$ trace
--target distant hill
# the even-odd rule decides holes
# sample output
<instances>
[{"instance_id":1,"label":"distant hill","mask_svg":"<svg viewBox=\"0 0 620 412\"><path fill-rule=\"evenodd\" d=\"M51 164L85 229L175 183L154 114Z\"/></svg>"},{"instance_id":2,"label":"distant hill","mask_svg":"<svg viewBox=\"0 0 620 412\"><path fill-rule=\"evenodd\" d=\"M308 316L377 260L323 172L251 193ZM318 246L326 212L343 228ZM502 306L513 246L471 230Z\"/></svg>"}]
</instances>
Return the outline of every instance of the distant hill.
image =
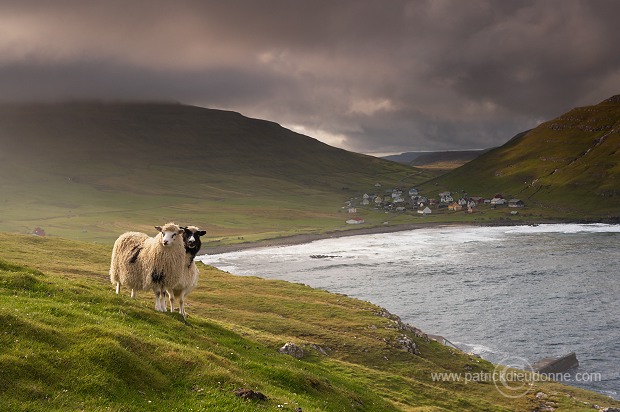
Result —
<instances>
[{"instance_id":1,"label":"distant hill","mask_svg":"<svg viewBox=\"0 0 620 412\"><path fill-rule=\"evenodd\" d=\"M531 205L536 205L566 217L577 218L581 216L620 217L620 96L615 96L593 106L576 108L529 131L521 133L502 146L486 153L469 163L422 185L421 188L429 192L448 190L484 196L492 196L499 192L505 196L520 198Z\"/></svg>"},{"instance_id":2,"label":"distant hill","mask_svg":"<svg viewBox=\"0 0 620 412\"><path fill-rule=\"evenodd\" d=\"M407 178L414 185L426 179L421 173L413 176L410 169L384 160L335 148L269 121L248 118L238 113L169 103L79 103L0 105L0 230L28 233L40 226L49 234L81 239L110 241L126 228L147 230L167 219L207 226L211 236L235 239L239 236L253 234L258 237L268 237L276 233L332 229L345 222L337 212L345 200L357 191L363 191L378 181L390 185Z\"/></svg>"},{"instance_id":3,"label":"distant hill","mask_svg":"<svg viewBox=\"0 0 620 412\"><path fill-rule=\"evenodd\" d=\"M393 155L382 157L385 159L399 163L422 168L426 168L450 170L460 166L478 157L492 149L480 149L478 150L449 151L427 152L405 152L398 155Z\"/></svg>"}]
</instances>

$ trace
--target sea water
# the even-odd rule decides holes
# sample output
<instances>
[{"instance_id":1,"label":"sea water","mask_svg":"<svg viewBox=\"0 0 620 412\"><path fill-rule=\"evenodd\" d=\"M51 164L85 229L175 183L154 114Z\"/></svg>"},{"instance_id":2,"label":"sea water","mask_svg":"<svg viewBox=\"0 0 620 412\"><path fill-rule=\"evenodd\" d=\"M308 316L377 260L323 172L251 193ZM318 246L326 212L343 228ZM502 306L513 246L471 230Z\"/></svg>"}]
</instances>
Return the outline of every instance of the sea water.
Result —
<instances>
[{"instance_id":1,"label":"sea water","mask_svg":"<svg viewBox=\"0 0 620 412\"><path fill-rule=\"evenodd\" d=\"M580 365L564 383L587 388L619 399L620 382L620 226L599 224L558 224L552 225L497 227L440 227L385 234L364 235L321 240L302 245L257 249L200 257L203 262L238 275L250 275L301 283L369 301L383 307L427 333L441 335L467 352L473 352L494 363L505 363L509 359L521 358L526 365L542 358L576 352Z\"/></svg>"}]
</instances>

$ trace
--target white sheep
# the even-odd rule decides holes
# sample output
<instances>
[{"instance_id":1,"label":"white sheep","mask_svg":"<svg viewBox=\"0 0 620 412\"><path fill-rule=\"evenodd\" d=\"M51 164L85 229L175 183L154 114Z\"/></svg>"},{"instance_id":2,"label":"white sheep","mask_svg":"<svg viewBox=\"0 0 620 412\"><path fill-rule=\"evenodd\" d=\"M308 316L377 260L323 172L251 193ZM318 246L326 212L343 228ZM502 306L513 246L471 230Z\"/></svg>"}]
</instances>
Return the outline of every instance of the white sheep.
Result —
<instances>
[{"instance_id":1,"label":"white sheep","mask_svg":"<svg viewBox=\"0 0 620 412\"><path fill-rule=\"evenodd\" d=\"M146 290L151 284L145 285L145 277L142 272L142 267L138 258L143 249L144 242L150 237L142 232L125 232L115 241L112 253L109 273L111 283L116 285L116 293L119 294L121 285L126 286L131 289L131 297L135 298L136 294L136 290Z\"/></svg>"},{"instance_id":2,"label":"white sheep","mask_svg":"<svg viewBox=\"0 0 620 412\"><path fill-rule=\"evenodd\" d=\"M185 271L186 265L185 249L182 239L183 230L174 223L154 227L160 232L154 237L138 232L128 232L120 236L115 243L112 254L110 270L110 281L116 285L116 293L120 292L120 285L124 285L132 289L132 297L135 297L135 290L146 290L152 287L156 298L156 311L166 311L165 290L170 289L179 282Z\"/></svg>"},{"instance_id":3,"label":"white sheep","mask_svg":"<svg viewBox=\"0 0 620 412\"><path fill-rule=\"evenodd\" d=\"M184 305L184 299L197 285L199 275L199 271L194 261L196 254L200 251L201 245L200 236L206 235L206 231L202 230L195 226L181 227L184 230L183 237L186 254L184 273L177 284L167 291L170 301L171 311L174 311L174 302L179 301L179 311L185 319L187 316Z\"/></svg>"}]
</instances>

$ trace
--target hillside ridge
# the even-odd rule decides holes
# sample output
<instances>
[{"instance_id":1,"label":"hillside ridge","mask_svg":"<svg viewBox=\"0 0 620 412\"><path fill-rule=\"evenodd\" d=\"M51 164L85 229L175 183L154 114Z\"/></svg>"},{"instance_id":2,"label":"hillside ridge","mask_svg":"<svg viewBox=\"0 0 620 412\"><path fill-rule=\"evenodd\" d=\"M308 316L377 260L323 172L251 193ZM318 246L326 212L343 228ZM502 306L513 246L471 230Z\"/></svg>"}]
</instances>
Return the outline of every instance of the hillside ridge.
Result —
<instances>
[{"instance_id":1,"label":"hillside ridge","mask_svg":"<svg viewBox=\"0 0 620 412\"><path fill-rule=\"evenodd\" d=\"M566 218L577 218L583 216L620 217L620 96L613 96L596 105L575 108L530 130L518 134L505 144L482 155L478 158L444 175L423 184L424 189L436 191L448 190L468 193L470 195L492 196L501 192L505 197L528 199L531 205L560 210Z\"/></svg>"},{"instance_id":2,"label":"hillside ridge","mask_svg":"<svg viewBox=\"0 0 620 412\"><path fill-rule=\"evenodd\" d=\"M131 103L71 102L66 103L0 105L0 185L3 189L3 200L0 204L0 230L31 233L39 226L52 235L112 242L116 227L126 230L145 230L162 221L184 221L206 227L211 237L231 239L250 236L273 237L272 233L337 230L347 226L339 213L344 201L352 194L378 182L391 186L402 181L417 184L429 176L388 161L330 146L313 138L289 130L274 122L246 117L236 112L172 103Z\"/></svg>"}]
</instances>

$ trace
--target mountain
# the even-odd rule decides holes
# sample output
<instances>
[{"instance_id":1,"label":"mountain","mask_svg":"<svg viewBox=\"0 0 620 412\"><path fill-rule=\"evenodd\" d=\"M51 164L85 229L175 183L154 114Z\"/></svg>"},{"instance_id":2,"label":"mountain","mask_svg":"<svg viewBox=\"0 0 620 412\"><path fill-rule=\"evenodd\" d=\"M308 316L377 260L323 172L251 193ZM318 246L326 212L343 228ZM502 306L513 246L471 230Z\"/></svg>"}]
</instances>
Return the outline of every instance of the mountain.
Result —
<instances>
[{"instance_id":1,"label":"mountain","mask_svg":"<svg viewBox=\"0 0 620 412\"><path fill-rule=\"evenodd\" d=\"M383 157L383 159L418 167L423 168L442 169L447 170L456 168L478 157L491 149L474 150L425 152L405 152L398 155L392 155Z\"/></svg>"},{"instance_id":2,"label":"mountain","mask_svg":"<svg viewBox=\"0 0 620 412\"><path fill-rule=\"evenodd\" d=\"M0 105L0 230L30 233L39 226L51 234L80 239L110 242L125 229L147 230L167 220L206 226L211 236L225 240L248 236L269 237L276 233L336 229L345 224L338 211L351 194L373 186L377 181L390 185L402 180L416 184L424 180L423 174L412 176L411 169L394 163L332 147L268 121L248 118L238 113L170 103L120 103L75 102L52 104Z\"/></svg>"},{"instance_id":3,"label":"mountain","mask_svg":"<svg viewBox=\"0 0 620 412\"><path fill-rule=\"evenodd\" d=\"M421 189L434 193L447 190L489 197L500 192L505 197L520 198L531 206L537 207L549 214L570 218L588 217L607 218L620 216L620 96L614 96L596 105L576 108L531 130L519 134L505 144L446 174L421 185Z\"/></svg>"}]
</instances>

